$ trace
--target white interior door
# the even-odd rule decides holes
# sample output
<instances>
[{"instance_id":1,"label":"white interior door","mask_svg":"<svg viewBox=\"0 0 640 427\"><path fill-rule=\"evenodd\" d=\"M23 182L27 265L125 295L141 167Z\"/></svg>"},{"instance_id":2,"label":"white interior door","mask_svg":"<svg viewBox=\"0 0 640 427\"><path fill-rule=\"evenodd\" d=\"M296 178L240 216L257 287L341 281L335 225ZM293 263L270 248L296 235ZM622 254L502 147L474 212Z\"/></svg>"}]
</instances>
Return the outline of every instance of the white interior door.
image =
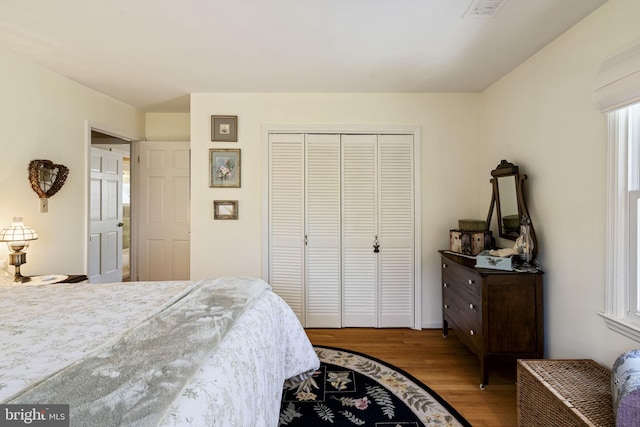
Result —
<instances>
[{"instance_id":1,"label":"white interior door","mask_svg":"<svg viewBox=\"0 0 640 427\"><path fill-rule=\"evenodd\" d=\"M90 283L103 283L118 282L122 280L122 182L123 154L91 147L90 168L90 221L88 278Z\"/></svg>"},{"instance_id":2,"label":"white interior door","mask_svg":"<svg viewBox=\"0 0 640 427\"><path fill-rule=\"evenodd\" d=\"M304 294L305 290L304 253L304 134L269 134L269 141L269 218L269 250L268 254L269 272L268 280L274 291L287 302L300 321L304 324Z\"/></svg>"},{"instance_id":3,"label":"white interior door","mask_svg":"<svg viewBox=\"0 0 640 427\"><path fill-rule=\"evenodd\" d=\"M377 284L378 280L377 259L378 254L374 252L374 242L377 236L377 178L378 174L377 163L377 135L342 135L342 288L343 318L342 327L378 327L377 317L378 297Z\"/></svg>"},{"instance_id":4,"label":"white interior door","mask_svg":"<svg viewBox=\"0 0 640 427\"><path fill-rule=\"evenodd\" d=\"M340 136L335 134L308 134L306 138L306 172L305 187L306 191L305 206L306 282L306 327L341 327L341 274L340 184Z\"/></svg>"},{"instance_id":5,"label":"white interior door","mask_svg":"<svg viewBox=\"0 0 640 427\"><path fill-rule=\"evenodd\" d=\"M136 207L138 249L138 277L134 280L147 281L174 280L189 280L190 274L190 142L158 142L144 141L139 143L138 186L138 201Z\"/></svg>"},{"instance_id":6,"label":"white interior door","mask_svg":"<svg viewBox=\"0 0 640 427\"><path fill-rule=\"evenodd\" d=\"M415 246L414 195L414 147L412 135L379 135L378 140L379 159L378 194L378 232L380 251L377 255L379 264L379 327L408 327L413 325L414 315Z\"/></svg>"}]
</instances>

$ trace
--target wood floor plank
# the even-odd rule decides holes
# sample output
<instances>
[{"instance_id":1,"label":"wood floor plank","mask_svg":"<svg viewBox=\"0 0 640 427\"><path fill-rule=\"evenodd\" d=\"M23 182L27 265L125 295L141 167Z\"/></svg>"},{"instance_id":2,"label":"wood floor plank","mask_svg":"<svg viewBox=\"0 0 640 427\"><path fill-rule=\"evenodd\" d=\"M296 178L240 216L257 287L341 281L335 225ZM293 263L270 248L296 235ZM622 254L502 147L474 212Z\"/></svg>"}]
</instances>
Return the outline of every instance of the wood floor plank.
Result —
<instances>
[{"instance_id":1,"label":"wood floor plank","mask_svg":"<svg viewBox=\"0 0 640 427\"><path fill-rule=\"evenodd\" d=\"M341 329L306 329L312 344L342 348L367 354L401 368L434 390L461 414L475 427L517 427L516 384L515 366L491 365L489 384L484 391L480 389L480 371L478 359L455 337L455 331L450 331L448 338L443 338L441 330L382 329L364 328L345 328Z\"/></svg>"}]
</instances>

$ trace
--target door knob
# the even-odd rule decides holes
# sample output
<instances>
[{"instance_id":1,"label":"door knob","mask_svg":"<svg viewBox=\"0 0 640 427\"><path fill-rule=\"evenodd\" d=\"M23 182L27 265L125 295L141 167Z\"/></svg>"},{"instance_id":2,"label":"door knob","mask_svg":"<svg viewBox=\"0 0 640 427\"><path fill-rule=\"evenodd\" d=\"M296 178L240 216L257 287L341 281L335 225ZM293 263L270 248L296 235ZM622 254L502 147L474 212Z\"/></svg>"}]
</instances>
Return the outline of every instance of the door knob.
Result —
<instances>
[{"instance_id":1,"label":"door knob","mask_svg":"<svg viewBox=\"0 0 640 427\"><path fill-rule=\"evenodd\" d=\"M378 238L376 235L373 244L373 248L374 248L373 252L375 253L379 253L379 243Z\"/></svg>"},{"instance_id":2,"label":"door knob","mask_svg":"<svg viewBox=\"0 0 640 427\"><path fill-rule=\"evenodd\" d=\"M119 227L123 227L124 223L121 222L116 225Z\"/></svg>"}]
</instances>

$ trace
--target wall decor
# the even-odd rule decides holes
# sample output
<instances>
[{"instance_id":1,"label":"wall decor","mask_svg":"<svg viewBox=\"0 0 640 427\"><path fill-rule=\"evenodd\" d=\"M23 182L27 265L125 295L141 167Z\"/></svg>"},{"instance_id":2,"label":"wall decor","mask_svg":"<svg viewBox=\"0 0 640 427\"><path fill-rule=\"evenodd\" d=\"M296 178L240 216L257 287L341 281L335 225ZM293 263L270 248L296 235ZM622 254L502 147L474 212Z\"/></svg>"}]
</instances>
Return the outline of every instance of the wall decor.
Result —
<instances>
[{"instance_id":1,"label":"wall decor","mask_svg":"<svg viewBox=\"0 0 640 427\"><path fill-rule=\"evenodd\" d=\"M29 180L32 188L38 195L42 199L50 198L60 190L64 184L69 174L69 170L66 166L59 164L55 164L49 160L34 160L29 163L28 172L29 170Z\"/></svg>"},{"instance_id":2,"label":"wall decor","mask_svg":"<svg viewBox=\"0 0 640 427\"><path fill-rule=\"evenodd\" d=\"M214 214L214 220L238 220L238 200L216 200L213 202Z\"/></svg>"},{"instance_id":3,"label":"wall decor","mask_svg":"<svg viewBox=\"0 0 640 427\"><path fill-rule=\"evenodd\" d=\"M211 124L212 128L211 135L212 141L231 142L237 142L237 116L233 116L211 115Z\"/></svg>"},{"instance_id":4,"label":"wall decor","mask_svg":"<svg viewBox=\"0 0 640 427\"><path fill-rule=\"evenodd\" d=\"M241 162L240 149L209 149L209 163L210 187L224 187L239 188L241 185Z\"/></svg>"}]
</instances>

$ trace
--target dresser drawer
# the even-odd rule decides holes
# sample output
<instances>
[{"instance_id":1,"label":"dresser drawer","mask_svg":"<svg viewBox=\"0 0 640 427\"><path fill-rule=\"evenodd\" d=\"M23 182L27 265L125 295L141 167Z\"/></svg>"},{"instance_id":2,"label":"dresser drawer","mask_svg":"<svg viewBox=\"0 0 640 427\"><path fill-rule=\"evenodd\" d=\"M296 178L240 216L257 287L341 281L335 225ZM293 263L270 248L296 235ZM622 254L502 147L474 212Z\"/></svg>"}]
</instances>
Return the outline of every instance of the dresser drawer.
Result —
<instances>
[{"instance_id":1,"label":"dresser drawer","mask_svg":"<svg viewBox=\"0 0 640 427\"><path fill-rule=\"evenodd\" d=\"M482 331L482 315L481 306L469 303L463 302L454 294L446 291L443 295L443 313L445 318L453 324L453 328L465 335L474 343L477 348L480 348Z\"/></svg>"},{"instance_id":2,"label":"dresser drawer","mask_svg":"<svg viewBox=\"0 0 640 427\"><path fill-rule=\"evenodd\" d=\"M455 264L445 260L442 265L442 277L443 287L450 287L455 288L457 293L464 292L475 295L476 297L480 298L481 294L481 278L477 273L469 271Z\"/></svg>"},{"instance_id":3,"label":"dresser drawer","mask_svg":"<svg viewBox=\"0 0 640 427\"><path fill-rule=\"evenodd\" d=\"M482 347L482 324L477 322L478 320L469 317L467 312L456 305L452 304L446 304L443 308L444 311L443 318L449 322L452 329L454 329L457 333L459 338L469 346L471 347L473 352L481 351Z\"/></svg>"},{"instance_id":4,"label":"dresser drawer","mask_svg":"<svg viewBox=\"0 0 640 427\"><path fill-rule=\"evenodd\" d=\"M481 329L482 321L482 308L480 304L467 299L463 300L457 295L451 292L445 292L443 295L443 304L444 302L443 310L447 311L450 307L455 308L458 313L468 319L467 324L471 327L478 329Z\"/></svg>"},{"instance_id":5,"label":"dresser drawer","mask_svg":"<svg viewBox=\"0 0 640 427\"><path fill-rule=\"evenodd\" d=\"M445 294L449 295L449 298L454 298L461 308L469 306L477 309L481 308L481 303L482 299L480 294L476 293L472 286L462 283L451 282L443 281L443 298Z\"/></svg>"}]
</instances>

